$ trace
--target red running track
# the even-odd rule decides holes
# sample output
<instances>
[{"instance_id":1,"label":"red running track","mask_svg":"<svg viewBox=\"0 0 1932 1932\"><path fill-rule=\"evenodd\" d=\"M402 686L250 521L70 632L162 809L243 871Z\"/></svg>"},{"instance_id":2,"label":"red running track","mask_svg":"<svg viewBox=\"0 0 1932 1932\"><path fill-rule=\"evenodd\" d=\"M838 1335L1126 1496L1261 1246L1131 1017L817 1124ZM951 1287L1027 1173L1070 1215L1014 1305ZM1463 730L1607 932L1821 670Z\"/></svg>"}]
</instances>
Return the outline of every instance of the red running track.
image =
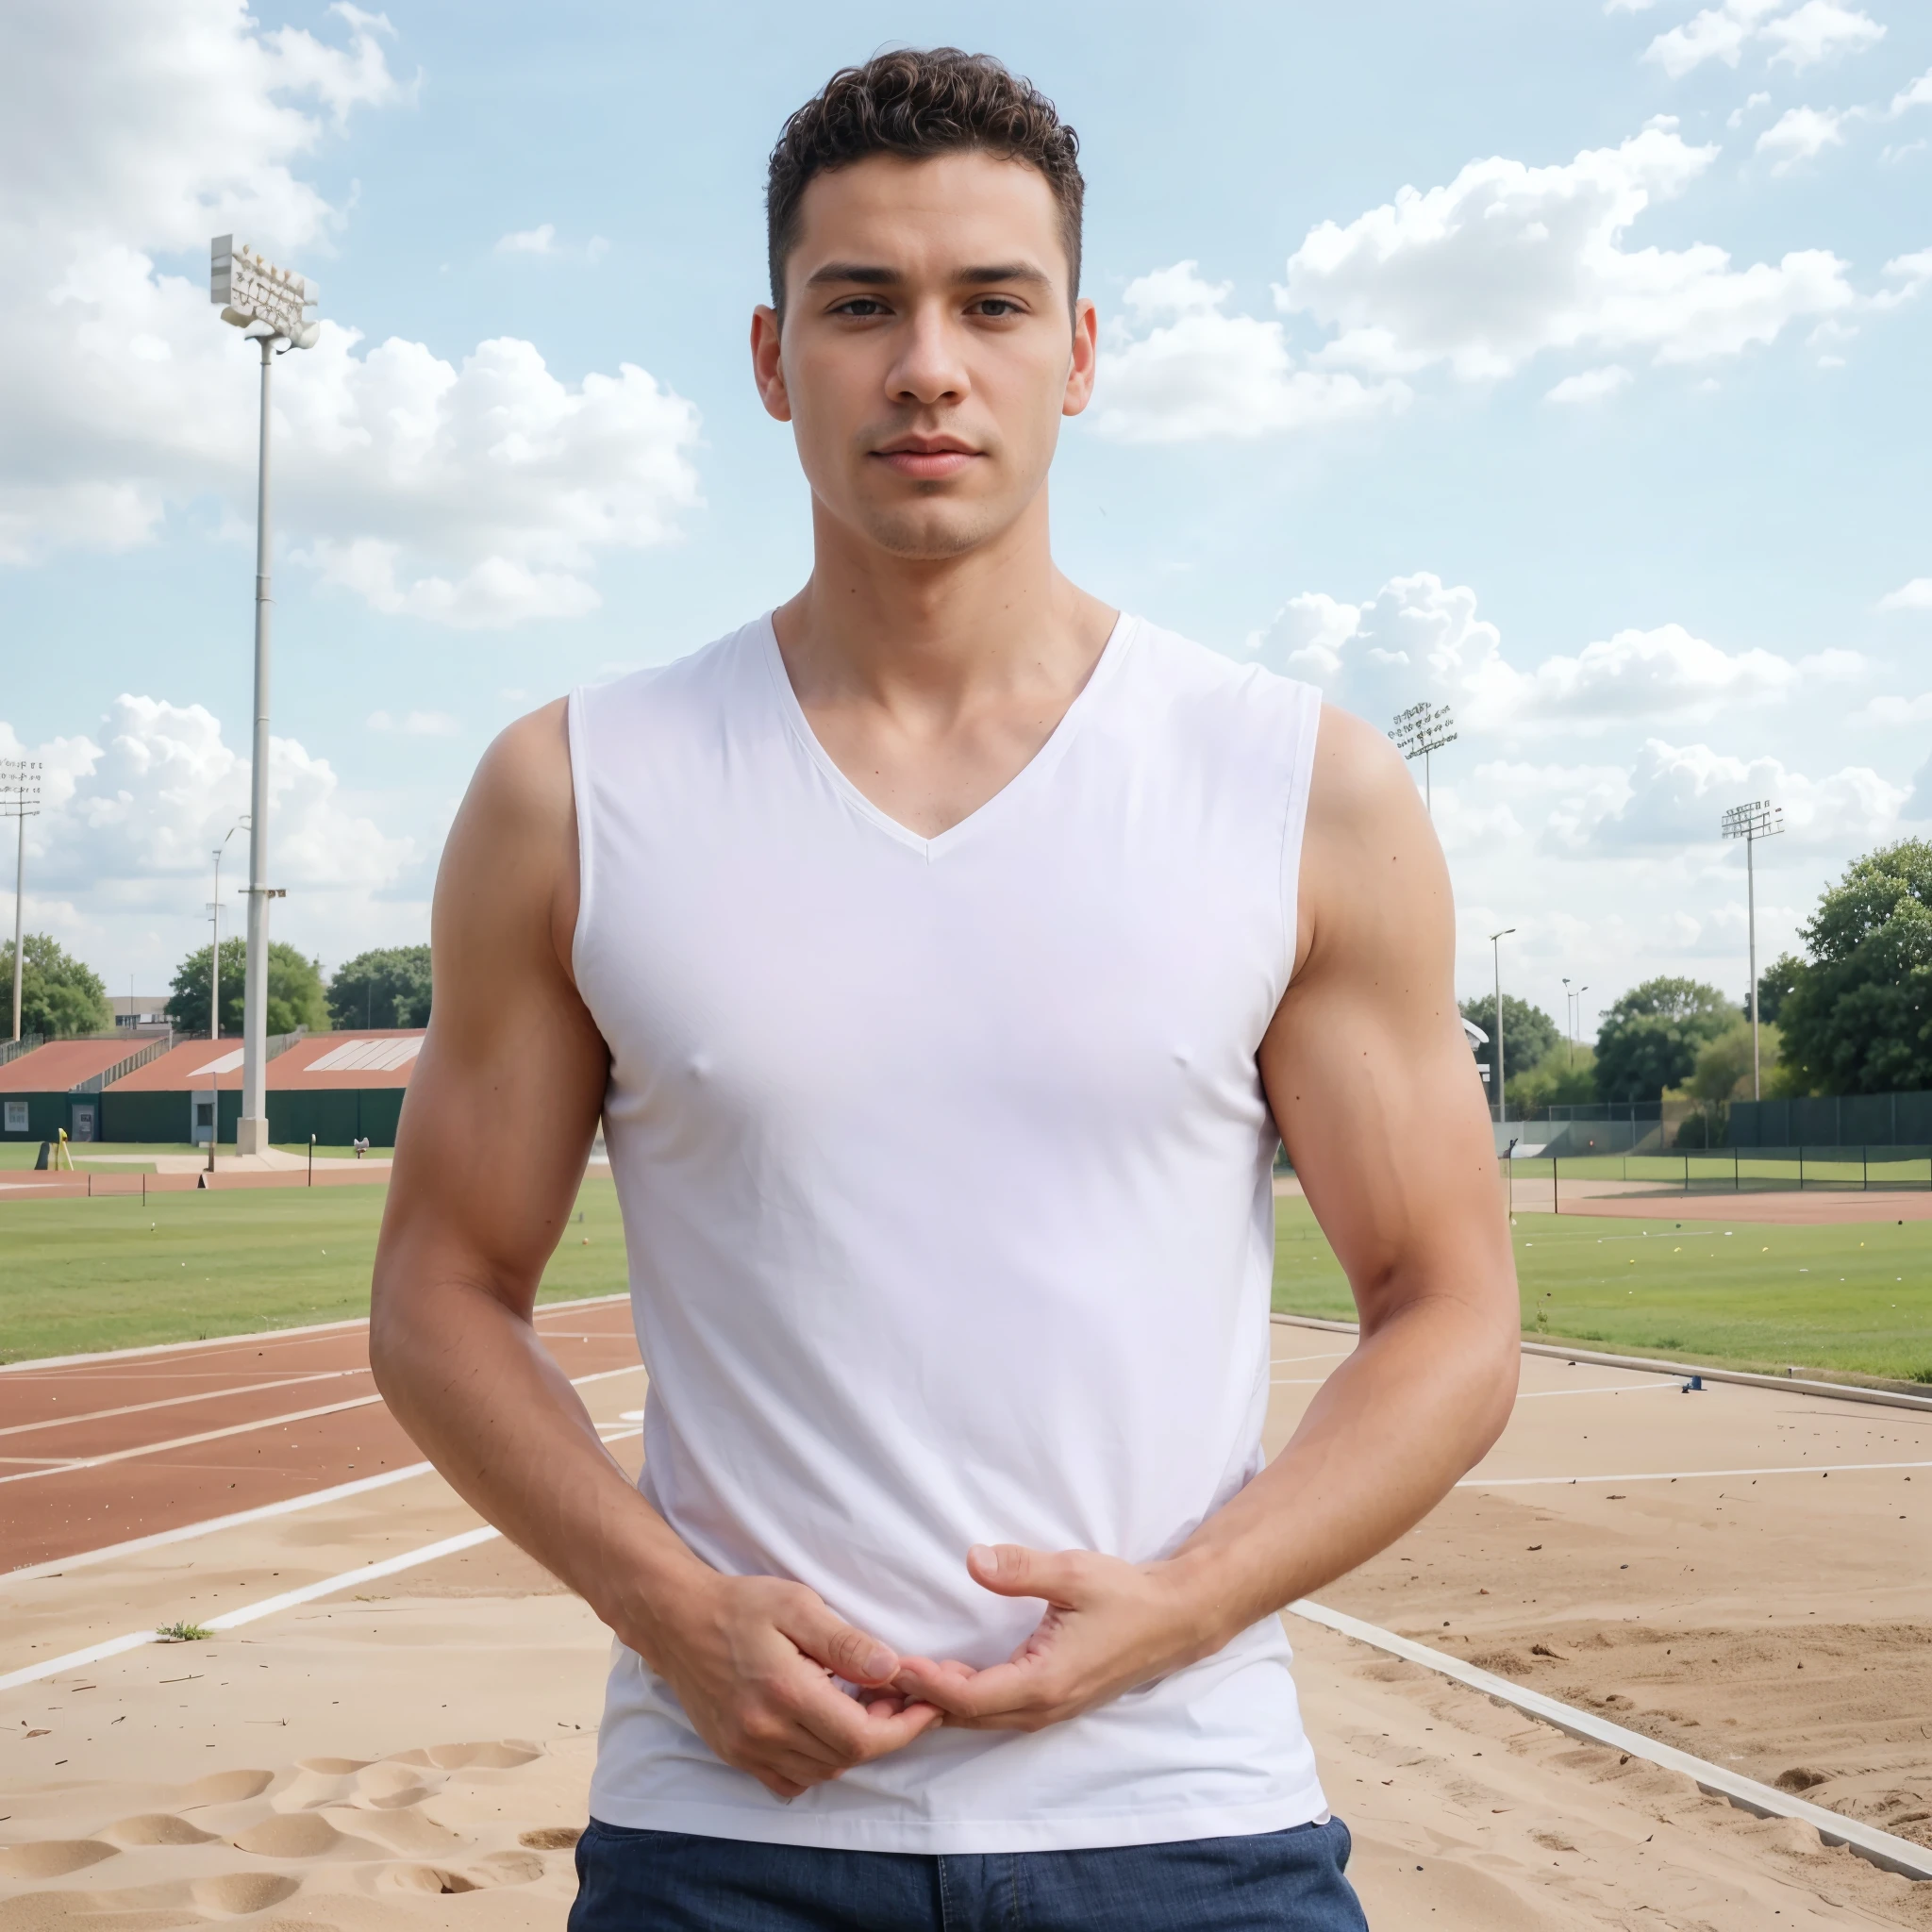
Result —
<instances>
[{"instance_id":1,"label":"red running track","mask_svg":"<svg viewBox=\"0 0 1932 1932\"><path fill-rule=\"evenodd\" d=\"M423 1459L373 1387L364 1322L280 1335L269 1334L45 1364L25 1363L0 1371L0 1574L337 1486ZM557 1362L573 1378L640 1364L626 1299L539 1307L536 1326Z\"/></svg>"}]
</instances>

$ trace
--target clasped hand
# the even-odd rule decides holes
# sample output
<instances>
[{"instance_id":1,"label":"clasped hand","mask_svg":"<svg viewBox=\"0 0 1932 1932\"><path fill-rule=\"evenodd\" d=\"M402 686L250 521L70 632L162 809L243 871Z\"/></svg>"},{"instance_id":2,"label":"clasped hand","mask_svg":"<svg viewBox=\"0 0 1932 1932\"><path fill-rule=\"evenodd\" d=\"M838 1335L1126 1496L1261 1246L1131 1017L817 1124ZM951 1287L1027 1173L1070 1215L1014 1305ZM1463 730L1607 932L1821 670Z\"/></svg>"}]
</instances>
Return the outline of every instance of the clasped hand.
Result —
<instances>
[{"instance_id":1,"label":"clasped hand","mask_svg":"<svg viewBox=\"0 0 1932 1932\"><path fill-rule=\"evenodd\" d=\"M1210 1653L1222 1639L1174 1563L1134 1564L1088 1552L1045 1553L1015 1545L975 1546L968 1555L968 1572L981 1587L1004 1596L1044 1599L1047 1612L1008 1660L987 1668L895 1654L886 1643L842 1621L809 1588L778 1578L709 1575L683 1614L666 1620L649 1652L698 1732L716 1754L785 1799L898 1750L935 1725L1034 1731L1073 1717Z\"/></svg>"}]
</instances>

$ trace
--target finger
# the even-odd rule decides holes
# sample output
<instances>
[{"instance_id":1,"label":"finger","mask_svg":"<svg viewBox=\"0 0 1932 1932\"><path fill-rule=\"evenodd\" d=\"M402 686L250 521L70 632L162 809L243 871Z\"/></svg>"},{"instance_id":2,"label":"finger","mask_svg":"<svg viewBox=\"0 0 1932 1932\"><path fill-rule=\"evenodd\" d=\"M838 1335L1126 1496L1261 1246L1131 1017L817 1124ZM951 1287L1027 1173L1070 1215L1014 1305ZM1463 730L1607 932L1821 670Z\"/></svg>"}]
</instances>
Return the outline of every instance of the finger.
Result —
<instances>
[{"instance_id":1,"label":"finger","mask_svg":"<svg viewBox=\"0 0 1932 1932\"><path fill-rule=\"evenodd\" d=\"M788 1607L776 1622L776 1627L805 1655L853 1685L877 1686L889 1683L896 1673L899 1659L884 1642L844 1622L821 1601L812 1596Z\"/></svg>"},{"instance_id":2,"label":"finger","mask_svg":"<svg viewBox=\"0 0 1932 1932\"><path fill-rule=\"evenodd\" d=\"M973 1579L991 1591L1008 1596L1041 1598L1071 1608L1079 1597L1085 1574L1081 1552L1044 1552L1019 1545L974 1545L968 1551L967 1565Z\"/></svg>"},{"instance_id":3,"label":"finger","mask_svg":"<svg viewBox=\"0 0 1932 1932\"><path fill-rule=\"evenodd\" d=\"M950 1720L977 1721L1010 1712L1033 1712L1042 1707L1042 1687L1038 1671L1020 1664L1005 1663L975 1672L956 1664L933 1665L923 1659L910 1659L902 1666L901 1681L909 1695L938 1707Z\"/></svg>"},{"instance_id":4,"label":"finger","mask_svg":"<svg viewBox=\"0 0 1932 1932\"><path fill-rule=\"evenodd\" d=\"M930 1704L906 1704L893 1714L876 1713L835 1687L830 1680L816 1673L798 1689L789 1707L792 1721L818 1747L834 1753L841 1768L881 1757L904 1746L941 1719L942 1713ZM807 1748L805 1736L800 1736L800 1748Z\"/></svg>"}]
</instances>

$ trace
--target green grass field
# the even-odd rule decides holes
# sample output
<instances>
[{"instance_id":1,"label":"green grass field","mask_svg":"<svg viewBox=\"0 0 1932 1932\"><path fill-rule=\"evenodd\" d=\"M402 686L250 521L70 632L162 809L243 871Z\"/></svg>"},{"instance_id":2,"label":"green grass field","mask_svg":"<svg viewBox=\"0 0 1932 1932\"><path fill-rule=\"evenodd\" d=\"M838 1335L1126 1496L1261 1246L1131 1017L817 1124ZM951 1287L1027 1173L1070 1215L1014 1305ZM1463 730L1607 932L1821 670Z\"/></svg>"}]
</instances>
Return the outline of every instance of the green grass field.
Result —
<instances>
[{"instance_id":1,"label":"green grass field","mask_svg":"<svg viewBox=\"0 0 1932 1932\"><path fill-rule=\"evenodd\" d=\"M366 1314L375 1244L388 1189L371 1185L325 1189L289 1188L155 1193L143 1208L138 1196L0 1203L0 1361L275 1329ZM622 1230L611 1182L600 1175L582 1184L574 1219L545 1274L540 1297L549 1300L623 1291L626 1285Z\"/></svg>"},{"instance_id":2,"label":"green grass field","mask_svg":"<svg viewBox=\"0 0 1932 1932\"><path fill-rule=\"evenodd\" d=\"M1651 1353L1781 1372L1787 1365L1932 1382L1932 1222L1800 1228L1754 1224L1740 1215L1721 1224L1523 1215L1514 1232L1525 1332L1616 1352ZM144 1209L137 1197L0 1202L0 1361L269 1329L362 1315L386 1188L370 1187L152 1193ZM620 1291L626 1286L623 1237L611 1182L601 1176L585 1181L574 1220L541 1291L545 1300ZM1304 1202L1279 1201L1274 1304L1279 1310L1350 1319L1354 1307L1340 1267Z\"/></svg>"},{"instance_id":3,"label":"green grass field","mask_svg":"<svg viewBox=\"0 0 1932 1932\"><path fill-rule=\"evenodd\" d=\"M1622 1353L1662 1355L1779 1373L1790 1365L1888 1378L1932 1381L1932 1222L1786 1228L1752 1223L1740 1216L1723 1223L1524 1215L1513 1230L1525 1334ZM1304 1201L1278 1201L1274 1307L1282 1311L1351 1320L1356 1313L1342 1272Z\"/></svg>"}]
</instances>

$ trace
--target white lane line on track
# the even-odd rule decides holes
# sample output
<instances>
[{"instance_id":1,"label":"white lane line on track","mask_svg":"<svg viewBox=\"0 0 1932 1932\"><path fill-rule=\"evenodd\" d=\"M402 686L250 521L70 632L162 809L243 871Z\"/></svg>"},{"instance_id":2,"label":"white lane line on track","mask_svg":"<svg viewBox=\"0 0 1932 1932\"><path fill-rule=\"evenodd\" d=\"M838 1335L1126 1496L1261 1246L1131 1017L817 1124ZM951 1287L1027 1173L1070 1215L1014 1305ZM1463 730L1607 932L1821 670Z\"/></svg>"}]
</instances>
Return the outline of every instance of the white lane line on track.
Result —
<instances>
[{"instance_id":1,"label":"white lane line on track","mask_svg":"<svg viewBox=\"0 0 1932 1932\"><path fill-rule=\"evenodd\" d=\"M432 1464L424 1460L349 1482L214 1518L7 1572L0 1572L0 1588L64 1574L67 1570L87 1567L240 1526L317 1507L431 1473ZM581 1387L627 1374L643 1373L641 1363L574 1378L573 1387ZM605 1438L611 1441L641 1432L628 1428Z\"/></svg>"},{"instance_id":2,"label":"white lane line on track","mask_svg":"<svg viewBox=\"0 0 1932 1932\"><path fill-rule=\"evenodd\" d=\"M0 1485L16 1483L55 1474L83 1471L243 1434L296 1423L379 1404L383 1398L377 1393L299 1411L295 1411L90 1457L76 1457L51 1467L0 1476Z\"/></svg>"},{"instance_id":3,"label":"white lane line on track","mask_svg":"<svg viewBox=\"0 0 1932 1932\"><path fill-rule=\"evenodd\" d=\"M218 1632L238 1628L266 1617L360 1584L404 1572L499 1538L502 1532L488 1524L208 1619L204 1627ZM159 1641L158 1632L149 1630L127 1634L0 1675L0 1691L44 1679ZM603 1437L608 1443L640 1433L634 1428Z\"/></svg>"},{"instance_id":4,"label":"white lane line on track","mask_svg":"<svg viewBox=\"0 0 1932 1932\"><path fill-rule=\"evenodd\" d=\"M1522 1400L1604 1394L1620 1394L1641 1392L1682 1392L1680 1384L1674 1382L1651 1382L1619 1385L1600 1385L1585 1388L1519 1391L1516 1400Z\"/></svg>"},{"instance_id":5,"label":"white lane line on track","mask_svg":"<svg viewBox=\"0 0 1932 1932\"><path fill-rule=\"evenodd\" d=\"M68 1458L17 1457L0 1457L0 1463L26 1461L52 1465L0 1476L0 1486L159 1454L237 1435L292 1424L382 1402L378 1393L299 1411L281 1413L225 1427L95 1456ZM552 1331L538 1330L548 1339L587 1341L622 1338L615 1337L556 1336ZM184 1396L136 1407L159 1407L174 1403L206 1398ZM218 1390L206 1392L208 1397L251 1391L247 1390ZM367 1374L367 1368L327 1373L331 1375ZM292 1378L301 1381L327 1378L321 1375ZM132 1411L111 1410L99 1413L110 1415ZM27 1428L45 1427L47 1424L21 1425ZM256 1386L268 1389L281 1385L270 1383ZM69 1420L91 1420L78 1416Z\"/></svg>"},{"instance_id":6,"label":"white lane line on track","mask_svg":"<svg viewBox=\"0 0 1932 1932\"><path fill-rule=\"evenodd\" d=\"M1647 1482L1853 1473L1890 1470L1932 1470L1932 1460L1907 1460L1845 1464L1807 1465L1604 1474L1503 1477L1466 1476L1454 1486L1459 1489L1541 1486L1571 1486L1612 1482Z\"/></svg>"},{"instance_id":7,"label":"white lane line on track","mask_svg":"<svg viewBox=\"0 0 1932 1932\"><path fill-rule=\"evenodd\" d=\"M327 1323L245 1333L231 1336L77 1354L53 1357L26 1358L15 1363L0 1363L0 1375L36 1373L49 1369L83 1365L98 1366L158 1356L227 1352L245 1344L269 1344L367 1325L368 1317L353 1317ZM533 1313L539 1318L562 1311L628 1301L628 1293L616 1293L540 1304Z\"/></svg>"},{"instance_id":8,"label":"white lane line on track","mask_svg":"<svg viewBox=\"0 0 1932 1932\"><path fill-rule=\"evenodd\" d=\"M264 1391L325 1380L369 1374L367 1367L313 1373L236 1387L224 1387L108 1408L50 1417L38 1421L0 1426L0 1437L7 1437L168 1407Z\"/></svg>"},{"instance_id":9,"label":"white lane line on track","mask_svg":"<svg viewBox=\"0 0 1932 1932\"><path fill-rule=\"evenodd\" d=\"M1932 1851L1604 1720L1432 1648L1304 1598L1287 1607L1290 1613L1432 1671L1548 1723L1571 1736L1617 1750L1691 1778L1703 1790L1756 1815L1793 1818L1814 1828L1827 1843L1841 1844L1883 1869L1919 1879L1932 1878Z\"/></svg>"}]
</instances>

